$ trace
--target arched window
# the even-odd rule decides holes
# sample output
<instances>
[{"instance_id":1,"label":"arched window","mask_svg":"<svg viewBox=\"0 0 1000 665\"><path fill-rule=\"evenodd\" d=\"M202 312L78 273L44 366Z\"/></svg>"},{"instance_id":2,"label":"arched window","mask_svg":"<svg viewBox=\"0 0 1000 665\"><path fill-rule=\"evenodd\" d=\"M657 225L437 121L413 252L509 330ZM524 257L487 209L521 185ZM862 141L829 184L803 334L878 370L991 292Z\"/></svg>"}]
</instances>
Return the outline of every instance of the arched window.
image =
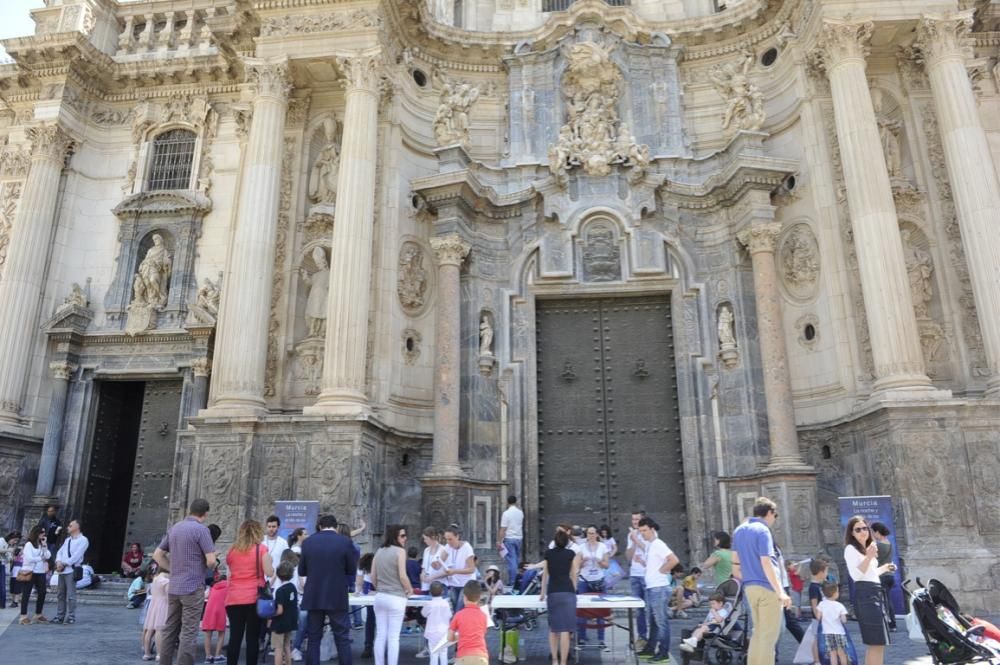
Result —
<instances>
[{"instance_id":1,"label":"arched window","mask_svg":"<svg viewBox=\"0 0 1000 665\"><path fill-rule=\"evenodd\" d=\"M153 140L152 155L148 172L147 191L159 190L189 189L196 138L193 132L182 129L175 129L160 134Z\"/></svg>"}]
</instances>

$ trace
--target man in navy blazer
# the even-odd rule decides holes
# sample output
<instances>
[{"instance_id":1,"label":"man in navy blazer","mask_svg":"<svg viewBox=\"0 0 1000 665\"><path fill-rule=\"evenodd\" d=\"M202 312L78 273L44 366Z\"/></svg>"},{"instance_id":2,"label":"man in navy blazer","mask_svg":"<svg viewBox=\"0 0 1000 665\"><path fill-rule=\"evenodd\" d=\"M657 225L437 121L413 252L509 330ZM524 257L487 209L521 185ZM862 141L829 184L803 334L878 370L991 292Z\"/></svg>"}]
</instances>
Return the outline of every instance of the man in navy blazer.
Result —
<instances>
[{"instance_id":1,"label":"man in navy blazer","mask_svg":"<svg viewBox=\"0 0 1000 665\"><path fill-rule=\"evenodd\" d=\"M317 533L304 540L298 567L298 574L306 580L300 609L308 611L307 629L308 641L306 659L307 665L320 665L320 646L325 618L329 617L333 633L340 665L352 665L352 657L349 630L349 612L348 585L355 578L357 569L357 553L350 539L336 532L337 520L332 514L319 517Z\"/></svg>"}]
</instances>

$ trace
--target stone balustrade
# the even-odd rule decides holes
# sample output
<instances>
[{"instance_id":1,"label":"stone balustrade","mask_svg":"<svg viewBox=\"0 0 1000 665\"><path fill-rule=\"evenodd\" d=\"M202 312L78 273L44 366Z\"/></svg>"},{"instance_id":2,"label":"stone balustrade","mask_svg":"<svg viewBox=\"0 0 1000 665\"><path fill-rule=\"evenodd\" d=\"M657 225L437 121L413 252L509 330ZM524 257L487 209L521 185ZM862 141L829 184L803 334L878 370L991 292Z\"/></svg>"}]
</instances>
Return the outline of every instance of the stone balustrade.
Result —
<instances>
[{"instance_id":1,"label":"stone balustrade","mask_svg":"<svg viewBox=\"0 0 1000 665\"><path fill-rule=\"evenodd\" d=\"M211 0L203 0L186 9L174 9L165 3L163 10L158 10L155 3L143 3L137 6L121 5L118 15L121 28L119 35L117 56L141 54L152 52L200 50L209 47L210 25L213 19L226 16L227 8L212 6Z\"/></svg>"}]
</instances>

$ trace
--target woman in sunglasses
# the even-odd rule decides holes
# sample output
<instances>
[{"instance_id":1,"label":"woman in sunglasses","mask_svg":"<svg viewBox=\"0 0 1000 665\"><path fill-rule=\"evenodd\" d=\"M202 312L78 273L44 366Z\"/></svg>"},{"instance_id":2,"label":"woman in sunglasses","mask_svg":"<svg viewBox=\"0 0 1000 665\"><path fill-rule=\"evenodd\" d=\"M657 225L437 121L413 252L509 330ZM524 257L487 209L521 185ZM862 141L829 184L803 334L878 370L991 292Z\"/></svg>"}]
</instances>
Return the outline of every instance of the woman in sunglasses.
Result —
<instances>
[{"instance_id":1,"label":"woman in sunglasses","mask_svg":"<svg viewBox=\"0 0 1000 665\"><path fill-rule=\"evenodd\" d=\"M862 517L857 515L850 518L846 527L844 556L850 577L854 583L854 609L859 623L862 641L866 646L865 665L882 665L885 645L889 643L889 633L883 606L883 594L880 581L880 575L891 573L896 569L892 562L879 567L877 562L878 550L866 520Z\"/></svg>"}]
</instances>

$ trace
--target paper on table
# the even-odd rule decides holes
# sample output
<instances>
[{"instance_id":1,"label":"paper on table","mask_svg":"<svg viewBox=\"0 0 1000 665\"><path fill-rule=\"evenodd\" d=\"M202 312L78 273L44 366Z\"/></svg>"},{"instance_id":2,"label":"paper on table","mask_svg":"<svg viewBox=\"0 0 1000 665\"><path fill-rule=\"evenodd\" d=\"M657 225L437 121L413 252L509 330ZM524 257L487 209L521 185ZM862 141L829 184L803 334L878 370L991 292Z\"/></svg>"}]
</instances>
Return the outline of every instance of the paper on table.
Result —
<instances>
[{"instance_id":1,"label":"paper on table","mask_svg":"<svg viewBox=\"0 0 1000 665\"><path fill-rule=\"evenodd\" d=\"M458 643L455 641L449 641L447 635L443 636L439 642L431 648L430 653L437 653L448 648L452 645Z\"/></svg>"},{"instance_id":2,"label":"paper on table","mask_svg":"<svg viewBox=\"0 0 1000 665\"><path fill-rule=\"evenodd\" d=\"M612 602L627 602L633 600L633 598L629 596L621 595L601 595L596 597L598 600Z\"/></svg>"}]
</instances>

